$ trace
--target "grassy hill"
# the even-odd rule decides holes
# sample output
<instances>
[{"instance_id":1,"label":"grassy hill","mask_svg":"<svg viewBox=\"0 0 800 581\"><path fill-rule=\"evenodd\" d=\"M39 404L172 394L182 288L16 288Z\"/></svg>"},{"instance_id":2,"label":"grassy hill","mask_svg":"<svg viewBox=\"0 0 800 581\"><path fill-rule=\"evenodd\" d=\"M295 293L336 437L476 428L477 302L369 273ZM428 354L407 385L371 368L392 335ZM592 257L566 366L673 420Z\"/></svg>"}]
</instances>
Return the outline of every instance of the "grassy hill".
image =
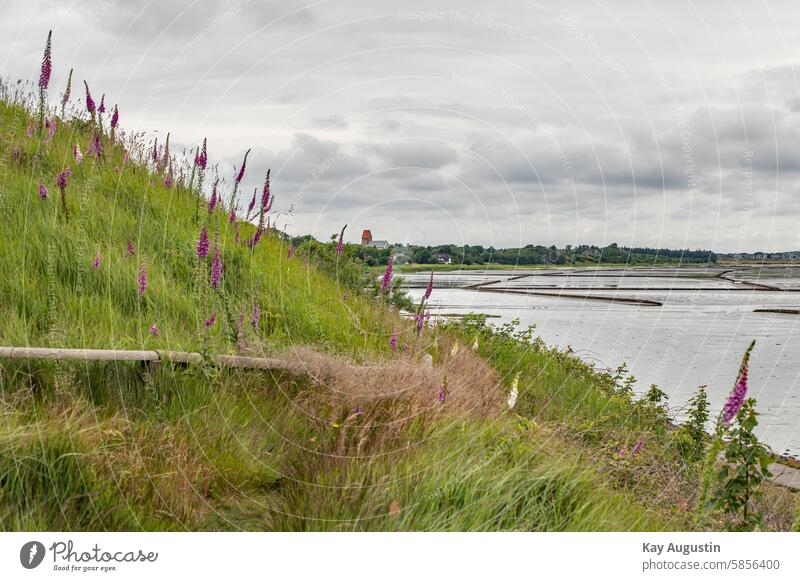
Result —
<instances>
[{"instance_id":1,"label":"grassy hill","mask_svg":"<svg viewBox=\"0 0 800 581\"><path fill-rule=\"evenodd\" d=\"M229 221L226 203L211 212L189 184L192 163L173 157L173 184L164 185L169 171L148 160L150 145L118 131L113 141L106 125L101 134L85 113L60 118L50 139L37 129L34 109L5 86L0 108L0 345L184 350L274 356L287 362L290 370L277 373L170 364L100 363L0 360L0 530L653 530L693 528L690 507L697 482L697 468L683 460L661 404L632 396L624 374L603 374L509 326L493 333L480 318L425 328L421 334L392 307L363 294L358 276L364 267L344 257L337 261L333 245L322 247L327 257L298 248L292 257L285 239L272 231L253 249L243 243L256 233L252 223ZM791 495L770 490L770 528L788 527ZM218 240L223 279L216 289L211 286L213 255ZM198 259L196 247L203 225L211 237L209 256ZM70 170L63 209L55 177L69 166ZM647 443L638 454L621 457L617 451L640 440ZM513 383L520 395L512 413L505 402ZM102 155L88 155L96 134L101 135ZM397 331L400 347L394 352L388 339ZM85 157L76 164L76 143ZM40 197L40 180L49 195Z\"/></svg>"}]
</instances>

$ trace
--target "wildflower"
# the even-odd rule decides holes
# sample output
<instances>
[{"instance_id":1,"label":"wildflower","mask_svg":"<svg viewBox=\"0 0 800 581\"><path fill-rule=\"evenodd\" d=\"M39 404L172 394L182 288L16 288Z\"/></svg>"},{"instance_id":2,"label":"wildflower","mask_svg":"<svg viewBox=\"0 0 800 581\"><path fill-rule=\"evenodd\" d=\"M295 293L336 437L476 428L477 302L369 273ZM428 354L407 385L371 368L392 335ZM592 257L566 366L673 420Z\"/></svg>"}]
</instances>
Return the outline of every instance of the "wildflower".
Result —
<instances>
[{"instance_id":1,"label":"wildflower","mask_svg":"<svg viewBox=\"0 0 800 581\"><path fill-rule=\"evenodd\" d=\"M97 156L98 159L101 158L103 149L99 133L95 133L94 137L89 149L88 154L91 155L93 154Z\"/></svg>"},{"instance_id":2,"label":"wildflower","mask_svg":"<svg viewBox=\"0 0 800 581\"><path fill-rule=\"evenodd\" d=\"M156 323L153 323L150 329L150 335L155 336L159 336L159 331L157 327Z\"/></svg>"},{"instance_id":3,"label":"wildflower","mask_svg":"<svg viewBox=\"0 0 800 581\"><path fill-rule=\"evenodd\" d=\"M433 271L431 271L430 279L422 298L422 302L428 300L431 295L433 287Z\"/></svg>"},{"instance_id":4,"label":"wildflower","mask_svg":"<svg viewBox=\"0 0 800 581\"><path fill-rule=\"evenodd\" d=\"M207 141L208 140L204 139L202 149L200 153L197 157L195 161L196 165L202 170L205 170L207 165Z\"/></svg>"},{"instance_id":5,"label":"wildflower","mask_svg":"<svg viewBox=\"0 0 800 581\"><path fill-rule=\"evenodd\" d=\"M243 178L245 171L246 167L246 163L248 155L249 155L250 149L248 149L244 157L243 162L235 179L237 186Z\"/></svg>"},{"instance_id":6,"label":"wildflower","mask_svg":"<svg viewBox=\"0 0 800 581\"><path fill-rule=\"evenodd\" d=\"M257 188L254 188L254 191L253 196L247 207L247 216L249 217L252 211L255 206L257 195Z\"/></svg>"},{"instance_id":7,"label":"wildflower","mask_svg":"<svg viewBox=\"0 0 800 581\"><path fill-rule=\"evenodd\" d=\"M229 222L231 223L235 223L237 219L237 208L236 206L232 206L229 216Z\"/></svg>"},{"instance_id":8,"label":"wildflower","mask_svg":"<svg viewBox=\"0 0 800 581\"><path fill-rule=\"evenodd\" d=\"M199 235L196 252L197 252L197 257L201 259L205 259L208 255L210 244L207 229L204 224Z\"/></svg>"},{"instance_id":9,"label":"wildflower","mask_svg":"<svg viewBox=\"0 0 800 581\"><path fill-rule=\"evenodd\" d=\"M101 261L101 257L99 252L98 250L95 255L93 262L93 268L95 271L99 269Z\"/></svg>"},{"instance_id":10,"label":"wildflower","mask_svg":"<svg viewBox=\"0 0 800 581\"><path fill-rule=\"evenodd\" d=\"M623 447L623 448L618 451L618 455L621 456L625 456L627 453L627 449Z\"/></svg>"},{"instance_id":11,"label":"wildflower","mask_svg":"<svg viewBox=\"0 0 800 581\"><path fill-rule=\"evenodd\" d=\"M157 138L155 138L152 153L152 158L153 164L157 166L158 162L158 155Z\"/></svg>"},{"instance_id":12,"label":"wildflower","mask_svg":"<svg viewBox=\"0 0 800 581\"><path fill-rule=\"evenodd\" d=\"M158 167L158 171L161 171L168 166L171 162L171 157L169 147L170 134L168 131L166 139L162 157L160 162L160 166Z\"/></svg>"},{"instance_id":13,"label":"wildflower","mask_svg":"<svg viewBox=\"0 0 800 581\"><path fill-rule=\"evenodd\" d=\"M100 105L97 110L99 114L105 113L106 109L104 103L104 99L105 95L103 94L102 93Z\"/></svg>"},{"instance_id":14,"label":"wildflower","mask_svg":"<svg viewBox=\"0 0 800 581\"><path fill-rule=\"evenodd\" d=\"M512 383L507 403L509 408L509 409L513 409L515 405L518 398L518 386L520 377L520 373L518 371L512 382Z\"/></svg>"},{"instance_id":15,"label":"wildflower","mask_svg":"<svg viewBox=\"0 0 800 581\"><path fill-rule=\"evenodd\" d=\"M41 67L41 70L39 82L39 88L43 90L47 90L49 83L52 69L51 52L51 43L52 31L49 31L47 39L46 47Z\"/></svg>"},{"instance_id":16,"label":"wildflower","mask_svg":"<svg viewBox=\"0 0 800 581\"><path fill-rule=\"evenodd\" d=\"M754 340L748 348L743 357L736 383L727 400L723 408L723 424L728 425L738 413L744 403L748 387L747 381L748 379L748 371L750 354L755 344Z\"/></svg>"},{"instance_id":17,"label":"wildflower","mask_svg":"<svg viewBox=\"0 0 800 581\"><path fill-rule=\"evenodd\" d=\"M220 247L218 242L215 246L214 256L213 254L210 278L210 283L212 288L217 288L220 284L222 273L222 265L220 253Z\"/></svg>"},{"instance_id":18,"label":"wildflower","mask_svg":"<svg viewBox=\"0 0 800 581\"><path fill-rule=\"evenodd\" d=\"M51 45L52 31L49 31L45 50L42 62L39 83L39 123L40 131L44 129L43 125L44 121L46 105L46 93L49 83L52 70L51 51Z\"/></svg>"},{"instance_id":19,"label":"wildflower","mask_svg":"<svg viewBox=\"0 0 800 581\"><path fill-rule=\"evenodd\" d=\"M209 318L204 321L204 325L207 329L215 325L217 314L215 310Z\"/></svg>"},{"instance_id":20,"label":"wildflower","mask_svg":"<svg viewBox=\"0 0 800 581\"><path fill-rule=\"evenodd\" d=\"M416 313L414 318L416 323L416 326L417 334L421 336L422 332L424 324L424 315L420 313Z\"/></svg>"},{"instance_id":21,"label":"wildflower","mask_svg":"<svg viewBox=\"0 0 800 581\"><path fill-rule=\"evenodd\" d=\"M39 195L42 200L46 200L48 198L49 194L47 187L46 187L41 179L40 178L39 187Z\"/></svg>"},{"instance_id":22,"label":"wildflower","mask_svg":"<svg viewBox=\"0 0 800 581\"><path fill-rule=\"evenodd\" d=\"M270 197L270 170L269 168L266 175L265 182L263 188L261 202L261 207L262 211L266 213L270 210L271 206Z\"/></svg>"},{"instance_id":23,"label":"wildflower","mask_svg":"<svg viewBox=\"0 0 800 581\"><path fill-rule=\"evenodd\" d=\"M255 248L255 247L260 241L262 237L264 228L260 222L252 238L246 241L246 245L251 248Z\"/></svg>"},{"instance_id":24,"label":"wildflower","mask_svg":"<svg viewBox=\"0 0 800 581\"><path fill-rule=\"evenodd\" d=\"M218 182L218 178L214 183L212 190L212 194L208 204L208 213L211 214L213 213L216 207L218 201L217 188Z\"/></svg>"},{"instance_id":25,"label":"wildflower","mask_svg":"<svg viewBox=\"0 0 800 581\"><path fill-rule=\"evenodd\" d=\"M119 117L118 108L116 104L111 117L110 123L111 133L111 138L113 142L115 136L115 132L118 126L119 121Z\"/></svg>"},{"instance_id":26,"label":"wildflower","mask_svg":"<svg viewBox=\"0 0 800 581\"><path fill-rule=\"evenodd\" d=\"M438 391L437 398L439 403L445 403L446 398L447 394L446 381L446 377L445 379L440 386Z\"/></svg>"},{"instance_id":27,"label":"wildflower","mask_svg":"<svg viewBox=\"0 0 800 581\"><path fill-rule=\"evenodd\" d=\"M136 256L136 249L131 240L129 238L127 241L127 245L126 252L128 256Z\"/></svg>"},{"instance_id":28,"label":"wildflower","mask_svg":"<svg viewBox=\"0 0 800 581\"><path fill-rule=\"evenodd\" d=\"M68 178L72 175L71 168L67 167L59 173L56 177L56 183L59 188L63 191L67 187L68 183Z\"/></svg>"},{"instance_id":29,"label":"wildflower","mask_svg":"<svg viewBox=\"0 0 800 581\"><path fill-rule=\"evenodd\" d=\"M61 111L61 116L63 120L66 105L69 100L71 93L71 84L73 69L71 68L68 76L68 80L66 88L61 101L62 108Z\"/></svg>"},{"instance_id":30,"label":"wildflower","mask_svg":"<svg viewBox=\"0 0 800 581\"><path fill-rule=\"evenodd\" d=\"M140 266L138 278L138 292L139 296L143 296L146 291L148 286L147 267L146 262L143 261Z\"/></svg>"},{"instance_id":31,"label":"wildflower","mask_svg":"<svg viewBox=\"0 0 800 581\"><path fill-rule=\"evenodd\" d=\"M86 107L88 112L89 112L93 120L95 115L96 107L95 103L92 97L88 85L87 81L84 81L86 92Z\"/></svg>"},{"instance_id":32,"label":"wildflower","mask_svg":"<svg viewBox=\"0 0 800 581\"><path fill-rule=\"evenodd\" d=\"M78 144L75 144L73 148L73 152L76 165L78 165L82 162L83 158L83 155Z\"/></svg>"},{"instance_id":33,"label":"wildflower","mask_svg":"<svg viewBox=\"0 0 800 581\"><path fill-rule=\"evenodd\" d=\"M393 273L393 269L394 253L389 258L385 271L383 275L382 282L379 290L383 293L387 292L391 289Z\"/></svg>"},{"instance_id":34,"label":"wildflower","mask_svg":"<svg viewBox=\"0 0 800 581\"><path fill-rule=\"evenodd\" d=\"M47 133L45 141L47 144L51 141L54 136L57 129L57 124L55 120L51 121L48 117L45 120L45 126Z\"/></svg>"},{"instance_id":35,"label":"wildflower","mask_svg":"<svg viewBox=\"0 0 800 581\"><path fill-rule=\"evenodd\" d=\"M396 331L394 331L391 336L389 342L391 348L393 352L396 352L398 347L398 335Z\"/></svg>"},{"instance_id":36,"label":"wildflower","mask_svg":"<svg viewBox=\"0 0 800 581\"><path fill-rule=\"evenodd\" d=\"M171 188L174 182L173 170L172 169L171 164L169 168L169 169L164 178L163 183L166 188Z\"/></svg>"},{"instance_id":37,"label":"wildflower","mask_svg":"<svg viewBox=\"0 0 800 581\"><path fill-rule=\"evenodd\" d=\"M640 437L634 445L631 450L631 454L636 454L641 451L644 445L644 438L645 437L641 436Z\"/></svg>"},{"instance_id":38,"label":"wildflower","mask_svg":"<svg viewBox=\"0 0 800 581\"><path fill-rule=\"evenodd\" d=\"M340 233L337 244L336 251L337 256L342 254L343 248L343 237L347 224L345 224Z\"/></svg>"},{"instance_id":39,"label":"wildflower","mask_svg":"<svg viewBox=\"0 0 800 581\"><path fill-rule=\"evenodd\" d=\"M352 413L353 416L356 417L363 415L363 412L358 404L357 404Z\"/></svg>"},{"instance_id":40,"label":"wildflower","mask_svg":"<svg viewBox=\"0 0 800 581\"><path fill-rule=\"evenodd\" d=\"M257 329L259 325L261 315L261 311L260 306L256 300L254 300L251 315L250 322L253 327Z\"/></svg>"}]
</instances>

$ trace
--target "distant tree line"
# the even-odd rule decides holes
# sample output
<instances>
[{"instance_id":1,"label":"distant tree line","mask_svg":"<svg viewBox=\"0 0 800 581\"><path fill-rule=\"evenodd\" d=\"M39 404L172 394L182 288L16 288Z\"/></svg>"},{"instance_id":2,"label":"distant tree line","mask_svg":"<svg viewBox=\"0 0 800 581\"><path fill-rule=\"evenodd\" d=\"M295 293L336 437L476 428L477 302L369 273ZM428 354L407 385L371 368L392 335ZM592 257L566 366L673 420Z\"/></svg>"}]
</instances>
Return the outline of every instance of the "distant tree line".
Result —
<instances>
[{"instance_id":1,"label":"distant tree line","mask_svg":"<svg viewBox=\"0 0 800 581\"><path fill-rule=\"evenodd\" d=\"M370 266L386 265L391 254L395 254L397 264L425 264L448 263L458 265L530 265L609 264L628 264L633 265L689 263L696 264L716 263L717 255L709 250L672 249L643 247L624 247L614 243L604 247L591 245L567 246L563 248L530 244L520 248L497 248L478 245L459 245L449 244L432 246L396 245L383 249L352 244L345 245L346 255ZM319 254L319 260L323 262L330 261L330 269L336 268L334 258L326 248L332 244L319 242L309 235L293 238L293 244L312 254Z\"/></svg>"},{"instance_id":2,"label":"distant tree line","mask_svg":"<svg viewBox=\"0 0 800 581\"><path fill-rule=\"evenodd\" d=\"M425 264L448 263L459 265L482 265L491 264L514 265L549 265L623 263L639 265L663 263L714 263L718 260L716 254L709 250L682 250L642 247L621 247L614 243L604 247L590 245L568 246L563 248L530 244L520 248L498 248L475 245L397 246L384 249L357 246L354 255L370 266L386 265L390 254L394 251L397 257L397 263Z\"/></svg>"}]
</instances>

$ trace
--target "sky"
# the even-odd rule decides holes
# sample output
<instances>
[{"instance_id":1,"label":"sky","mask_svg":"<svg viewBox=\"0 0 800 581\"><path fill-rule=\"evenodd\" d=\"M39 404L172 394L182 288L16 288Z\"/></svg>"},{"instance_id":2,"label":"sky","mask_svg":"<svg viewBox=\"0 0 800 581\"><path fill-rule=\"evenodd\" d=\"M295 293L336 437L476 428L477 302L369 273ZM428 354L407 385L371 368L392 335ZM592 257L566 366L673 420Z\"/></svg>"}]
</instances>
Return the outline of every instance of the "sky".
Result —
<instances>
[{"instance_id":1,"label":"sky","mask_svg":"<svg viewBox=\"0 0 800 581\"><path fill-rule=\"evenodd\" d=\"M261 2L242 0L146 2L105 0L66 2L0 0L0 76L36 80L47 30L53 29L52 103L57 101L72 66L78 88L85 79L94 92L119 105L122 126L160 139L170 131L173 148L194 146L207 137L210 161L229 182L245 151L251 148L243 190L249 196L270 167L280 225L293 234L309 233L324 240L347 223L346 241L356 242L367 227L376 239L415 244L479 244L498 247L580 244L709 248L721 252L800 249L800 13L790 1L594 1L578 2L480 1L304 1Z\"/></svg>"}]
</instances>

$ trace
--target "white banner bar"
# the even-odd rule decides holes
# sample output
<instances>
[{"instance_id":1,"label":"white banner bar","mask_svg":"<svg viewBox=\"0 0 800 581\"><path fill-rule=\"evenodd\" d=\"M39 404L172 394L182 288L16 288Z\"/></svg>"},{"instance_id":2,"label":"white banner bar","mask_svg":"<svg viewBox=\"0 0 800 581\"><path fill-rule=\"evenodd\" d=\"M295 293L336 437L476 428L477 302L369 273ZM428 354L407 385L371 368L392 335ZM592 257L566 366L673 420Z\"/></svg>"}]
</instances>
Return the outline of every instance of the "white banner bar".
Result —
<instances>
[{"instance_id":1,"label":"white banner bar","mask_svg":"<svg viewBox=\"0 0 800 581\"><path fill-rule=\"evenodd\" d=\"M241 579L302 579L343 580L500 579L701 579L800 579L800 535L791 533L442 533L127 533L8 533L0 535L0 579L99 578L120 580L208 578Z\"/></svg>"}]
</instances>

